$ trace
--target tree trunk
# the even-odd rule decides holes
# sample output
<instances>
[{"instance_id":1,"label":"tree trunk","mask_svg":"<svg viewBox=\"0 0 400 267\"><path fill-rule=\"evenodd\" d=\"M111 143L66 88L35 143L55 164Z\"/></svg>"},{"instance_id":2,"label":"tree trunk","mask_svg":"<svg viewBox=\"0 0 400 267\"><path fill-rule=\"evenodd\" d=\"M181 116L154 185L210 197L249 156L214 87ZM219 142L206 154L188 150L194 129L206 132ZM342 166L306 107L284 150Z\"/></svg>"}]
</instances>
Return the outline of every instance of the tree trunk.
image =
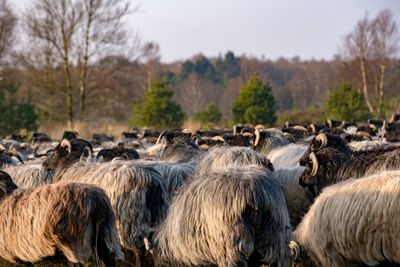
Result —
<instances>
[{"instance_id":1,"label":"tree trunk","mask_svg":"<svg viewBox=\"0 0 400 267\"><path fill-rule=\"evenodd\" d=\"M71 75L69 66L68 61L68 57L64 57L64 70L66 86L67 96L67 108L68 124L68 128L71 130L73 130L74 125L73 124L73 96L71 79Z\"/></svg>"},{"instance_id":2,"label":"tree trunk","mask_svg":"<svg viewBox=\"0 0 400 267\"><path fill-rule=\"evenodd\" d=\"M386 65L383 61L380 65L380 74L379 91L379 98L378 115L381 117L383 117L383 110L384 92L384 81Z\"/></svg>"},{"instance_id":3,"label":"tree trunk","mask_svg":"<svg viewBox=\"0 0 400 267\"><path fill-rule=\"evenodd\" d=\"M83 58L82 67L80 75L80 107L79 120L82 121L84 120L85 112L86 108L85 104L87 88L86 80L87 76L88 68L89 53L90 31L93 19L94 11L93 9L94 1L92 0L88 2L87 13L87 21L85 30L83 52Z\"/></svg>"},{"instance_id":4,"label":"tree trunk","mask_svg":"<svg viewBox=\"0 0 400 267\"><path fill-rule=\"evenodd\" d=\"M366 103L370 112L373 113L374 113L374 110L369 99L368 88L366 77L365 63L365 59L364 57L360 57L360 63L362 79L363 87L363 91Z\"/></svg>"}]
</instances>

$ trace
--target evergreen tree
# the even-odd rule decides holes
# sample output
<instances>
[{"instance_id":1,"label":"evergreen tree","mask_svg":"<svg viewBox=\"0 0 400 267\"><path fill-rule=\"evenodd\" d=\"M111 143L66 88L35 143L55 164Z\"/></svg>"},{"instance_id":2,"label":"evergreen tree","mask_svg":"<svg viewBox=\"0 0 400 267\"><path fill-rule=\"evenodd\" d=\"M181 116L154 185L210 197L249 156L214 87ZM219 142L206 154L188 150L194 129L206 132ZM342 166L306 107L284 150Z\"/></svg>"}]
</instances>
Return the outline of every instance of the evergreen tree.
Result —
<instances>
[{"instance_id":1,"label":"evergreen tree","mask_svg":"<svg viewBox=\"0 0 400 267\"><path fill-rule=\"evenodd\" d=\"M205 125L212 124L216 124L221 121L222 115L218 107L215 103L211 103L206 106L206 107L195 114L195 119L199 121L203 124L207 124Z\"/></svg>"},{"instance_id":2,"label":"evergreen tree","mask_svg":"<svg viewBox=\"0 0 400 267\"><path fill-rule=\"evenodd\" d=\"M264 84L257 76L252 76L248 82L241 90L239 96L234 103L233 106L234 121L237 123L241 123L264 124L271 126L276 122L276 114L277 106L271 88L268 84Z\"/></svg>"},{"instance_id":3,"label":"evergreen tree","mask_svg":"<svg viewBox=\"0 0 400 267\"><path fill-rule=\"evenodd\" d=\"M173 91L169 88L166 80L159 81L153 81L151 84L151 88L145 94L143 103L134 103L132 109L132 114L130 120L130 124L135 127L150 126L158 129L173 128L177 128L181 126L185 117L185 114L179 105L171 99L173 95Z\"/></svg>"},{"instance_id":4,"label":"evergreen tree","mask_svg":"<svg viewBox=\"0 0 400 267\"><path fill-rule=\"evenodd\" d=\"M333 90L329 97L327 101L327 113L328 119L334 119L343 120L351 122L357 122L366 121L371 115L365 102L363 94L357 89L353 88L351 84L346 83Z\"/></svg>"},{"instance_id":5,"label":"evergreen tree","mask_svg":"<svg viewBox=\"0 0 400 267\"><path fill-rule=\"evenodd\" d=\"M30 97L27 99L18 99L17 95L18 89L18 85L14 81L6 79L0 83L0 114L1 118L0 123L0 136L5 136L5 135L19 132L19 130L24 129L31 131L37 130L38 126L38 120L39 116L36 108L32 102Z\"/></svg>"}]
</instances>

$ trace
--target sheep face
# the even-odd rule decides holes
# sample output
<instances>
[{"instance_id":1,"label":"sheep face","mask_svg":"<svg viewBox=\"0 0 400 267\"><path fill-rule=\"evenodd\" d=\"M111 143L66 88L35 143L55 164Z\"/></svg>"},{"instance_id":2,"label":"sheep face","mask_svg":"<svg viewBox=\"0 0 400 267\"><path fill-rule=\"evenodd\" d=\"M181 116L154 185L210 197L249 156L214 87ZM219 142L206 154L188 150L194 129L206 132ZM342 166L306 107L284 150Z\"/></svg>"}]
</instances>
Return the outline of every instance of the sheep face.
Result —
<instances>
[{"instance_id":1,"label":"sheep face","mask_svg":"<svg viewBox=\"0 0 400 267\"><path fill-rule=\"evenodd\" d=\"M315 152L311 152L308 156L307 161L303 158L300 164L306 167L303 174L299 180L300 185L304 186L318 186L319 190L324 187L333 183L332 181L341 165L346 161L346 156L338 150L330 147L328 147Z\"/></svg>"},{"instance_id":2,"label":"sheep face","mask_svg":"<svg viewBox=\"0 0 400 267\"><path fill-rule=\"evenodd\" d=\"M12 193L14 190L18 188L16 184L12 181L11 177L6 172L2 171L0 171L0 199L1 199Z\"/></svg>"},{"instance_id":3,"label":"sheep face","mask_svg":"<svg viewBox=\"0 0 400 267\"><path fill-rule=\"evenodd\" d=\"M83 156L88 156L91 151L92 153L92 147L90 143L85 140L81 139L75 139L71 141L67 140L68 139L63 139L61 143L56 147L52 153L43 163L43 167L48 171L54 171L58 168L65 168L77 161Z\"/></svg>"}]
</instances>

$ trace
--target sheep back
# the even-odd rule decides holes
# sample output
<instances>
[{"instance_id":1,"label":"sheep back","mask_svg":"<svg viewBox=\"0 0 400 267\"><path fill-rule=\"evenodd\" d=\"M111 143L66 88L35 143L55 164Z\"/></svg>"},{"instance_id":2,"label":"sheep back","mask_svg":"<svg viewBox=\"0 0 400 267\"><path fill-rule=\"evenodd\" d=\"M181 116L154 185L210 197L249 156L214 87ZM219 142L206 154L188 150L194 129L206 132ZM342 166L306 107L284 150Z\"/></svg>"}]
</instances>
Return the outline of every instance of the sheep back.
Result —
<instances>
[{"instance_id":1,"label":"sheep back","mask_svg":"<svg viewBox=\"0 0 400 267\"><path fill-rule=\"evenodd\" d=\"M400 253L398 244L400 228L399 216L400 196L400 171L393 172L387 172L357 180L353 179L325 188L310 209L294 233L294 239L318 266L348 266L354 263L363 263L373 267L380 262L391 262L400 263Z\"/></svg>"}]
</instances>

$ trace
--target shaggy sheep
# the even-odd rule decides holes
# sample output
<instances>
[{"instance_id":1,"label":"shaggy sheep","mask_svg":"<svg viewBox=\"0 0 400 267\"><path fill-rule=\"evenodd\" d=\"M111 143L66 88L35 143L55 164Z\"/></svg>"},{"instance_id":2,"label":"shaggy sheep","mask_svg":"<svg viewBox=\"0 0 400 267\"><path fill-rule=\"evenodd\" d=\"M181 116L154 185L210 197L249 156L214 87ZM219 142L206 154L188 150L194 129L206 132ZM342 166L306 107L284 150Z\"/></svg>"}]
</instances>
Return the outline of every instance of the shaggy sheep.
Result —
<instances>
[{"instance_id":1,"label":"shaggy sheep","mask_svg":"<svg viewBox=\"0 0 400 267\"><path fill-rule=\"evenodd\" d=\"M156 233L153 245L145 238L146 247L156 256L156 262L170 266L174 264L182 264L190 266L208 265L213 264L220 266L257 266L261 263L272 264L276 266L288 266L288 240L291 234L291 228L283 194L279 184L271 171L265 168L254 165L247 166L236 166L201 175L182 186L173 199L167 218Z\"/></svg>"},{"instance_id":2,"label":"shaggy sheep","mask_svg":"<svg viewBox=\"0 0 400 267\"><path fill-rule=\"evenodd\" d=\"M300 159L306 151L308 147L308 145L300 143L290 144L276 148L272 150L266 155L273 165L275 169L297 168L300 167L299 162Z\"/></svg>"},{"instance_id":3,"label":"shaggy sheep","mask_svg":"<svg viewBox=\"0 0 400 267\"><path fill-rule=\"evenodd\" d=\"M297 228L293 235L294 242L290 244L296 261L294 266L313 266L334 267L368 265L375 266L381 263L393 263L400 264L399 236L400 226L399 222L400 184L400 171L384 172L383 173L357 180L352 179L326 188L315 201L301 223Z\"/></svg>"},{"instance_id":4,"label":"shaggy sheep","mask_svg":"<svg viewBox=\"0 0 400 267\"><path fill-rule=\"evenodd\" d=\"M117 258L122 258L123 254L121 251L114 217L109 200L104 191L94 186L79 184L60 184L44 186L34 190L19 190L7 173L0 171L0 208L1 212L0 221L0 257L14 263L19 260L26 262L36 262L48 256L53 256L58 250L72 263L86 263L92 258L98 257L108 266L114 265Z\"/></svg>"},{"instance_id":5,"label":"shaggy sheep","mask_svg":"<svg viewBox=\"0 0 400 267\"><path fill-rule=\"evenodd\" d=\"M165 186L164 186L171 199L175 193L187 180L194 172L195 168L194 164L188 163L173 163L158 161L144 161L140 163L150 166L160 173Z\"/></svg>"},{"instance_id":6,"label":"shaggy sheep","mask_svg":"<svg viewBox=\"0 0 400 267\"><path fill-rule=\"evenodd\" d=\"M76 139L70 142L64 139L49 158L43 163L47 170L56 170L54 182L63 181L69 181L78 182L96 185L105 190L111 202L117 221L117 225L122 244L125 247L133 250L138 264L142 255L139 255L140 250L143 246L143 238L149 236L150 229L158 225L163 219L169 203L169 197L164 187L164 183L160 174L152 167L132 161L116 161L103 163L86 161L82 161L75 162L85 150L85 142L79 142Z\"/></svg>"},{"instance_id":7,"label":"shaggy sheep","mask_svg":"<svg viewBox=\"0 0 400 267\"><path fill-rule=\"evenodd\" d=\"M279 169L275 171L275 174L280 184L281 184L285 199L290 218L291 224L294 227L299 224L304 215L312 203L313 196L307 191L299 183L299 179L304 171L304 167L297 167L299 168L287 169Z\"/></svg>"},{"instance_id":8,"label":"shaggy sheep","mask_svg":"<svg viewBox=\"0 0 400 267\"><path fill-rule=\"evenodd\" d=\"M380 148L372 150L366 150L356 151L350 154L344 153L332 147L327 147L320 150L315 153L313 152L309 155L309 159L306 163L306 168L300 180L301 185L306 186L317 186L319 192L326 186L351 178L358 178L388 170L396 170L400 169L400 149L396 147Z\"/></svg>"},{"instance_id":9,"label":"shaggy sheep","mask_svg":"<svg viewBox=\"0 0 400 267\"><path fill-rule=\"evenodd\" d=\"M36 163L37 164L28 164L16 166L8 165L3 168L4 171L10 174L13 179L14 183L20 188L25 189L33 189L40 186L47 184L52 183L53 179L53 173L43 168L41 162L40 164Z\"/></svg>"},{"instance_id":10,"label":"shaggy sheep","mask_svg":"<svg viewBox=\"0 0 400 267\"><path fill-rule=\"evenodd\" d=\"M197 164L196 173L200 174L204 174L208 172L232 166L245 166L251 164L262 166L269 169L273 171L274 169L270 161L266 157L252 149L248 147L228 146L224 146L222 147L215 147L209 150L201 156Z\"/></svg>"},{"instance_id":11,"label":"shaggy sheep","mask_svg":"<svg viewBox=\"0 0 400 267\"><path fill-rule=\"evenodd\" d=\"M96 185L105 190L110 199L117 220L117 224L123 246L130 248L140 248L143 244L143 238L149 236L150 229L160 223L164 217L169 200L168 196L165 190L161 175L155 169L145 165L140 165L134 162L125 161L116 161L108 163L86 162L81 161L74 164L55 175L54 182L63 181L71 181Z\"/></svg>"},{"instance_id":12,"label":"shaggy sheep","mask_svg":"<svg viewBox=\"0 0 400 267\"><path fill-rule=\"evenodd\" d=\"M106 148L102 149L97 153L96 157L97 159L101 159L106 162L110 161L115 158L120 158L126 160L130 160L139 159L140 157L138 152L134 149L129 148L125 148L123 144L119 143L117 146L107 149Z\"/></svg>"},{"instance_id":13,"label":"shaggy sheep","mask_svg":"<svg viewBox=\"0 0 400 267\"><path fill-rule=\"evenodd\" d=\"M392 143L389 143L385 141L380 141L377 140L373 141L367 141L353 142L349 143L349 147L354 151L367 150L373 150L379 148L387 148L392 146L396 146Z\"/></svg>"},{"instance_id":14,"label":"shaggy sheep","mask_svg":"<svg viewBox=\"0 0 400 267\"><path fill-rule=\"evenodd\" d=\"M192 162L197 160L200 155L200 150L198 146L193 143L194 144L184 144L179 143L175 144L167 144L161 147L161 148L158 152L156 160L157 159L163 161L174 163L188 162Z\"/></svg>"}]
</instances>

